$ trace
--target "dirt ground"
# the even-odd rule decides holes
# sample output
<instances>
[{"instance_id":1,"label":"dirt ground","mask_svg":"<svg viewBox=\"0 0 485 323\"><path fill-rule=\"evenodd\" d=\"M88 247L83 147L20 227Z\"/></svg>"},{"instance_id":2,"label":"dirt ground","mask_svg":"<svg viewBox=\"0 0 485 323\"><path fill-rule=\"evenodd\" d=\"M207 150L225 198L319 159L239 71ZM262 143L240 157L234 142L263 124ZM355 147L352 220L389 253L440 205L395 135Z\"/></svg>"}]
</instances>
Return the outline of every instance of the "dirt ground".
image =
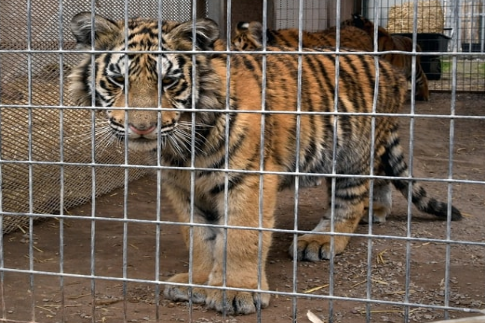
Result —
<instances>
[{"instance_id":1,"label":"dirt ground","mask_svg":"<svg viewBox=\"0 0 485 323\"><path fill-rule=\"evenodd\" d=\"M171 302L158 295L163 286L159 283L175 273L188 271L188 256L177 225L161 225L160 230L159 276L156 272L157 225L148 222L156 219L156 176L146 177L129 185L126 219L143 221L122 223L124 194L122 189L97 199L95 203L68 210L69 214L81 217L59 221L51 219L33 226L34 240L33 259L29 258L28 236L20 231L3 236L3 267L0 302L0 322L259 322L309 322L306 316L308 309L326 322L365 322L367 317L372 322L427 322L447 318L457 318L479 315L468 311L485 308L485 119L455 119L452 178L479 182L453 184L453 202L465 215L462 221L452 223L448 231L446 223L420 213L414 209L411 224L407 220L407 205L403 197L395 193L393 211L386 224L360 225L357 233L368 234L372 228L373 240L362 236L353 238L345 253L335 258L332 265L327 261L316 263L303 262L294 265L287 252L294 235L287 233L276 233L267 268L271 291L292 293L294 284L299 297L281 294L272 297L269 308L248 316L224 316L202 306ZM449 171L449 150L450 122L446 119L416 117L414 125L414 174L421 177L447 178ZM301 189L299 201L299 229L311 231L325 208L324 187ZM485 95L464 93L457 96L456 114L462 116L485 116ZM283 192L277 210L277 228L292 229L294 220L294 192ZM416 104L416 113L446 115L450 113L450 94L433 93L431 102ZM427 182L425 186L431 194L445 201L447 197L447 183ZM177 221L168 203L161 199L161 220ZM407 150L410 128L408 119L401 118L403 145ZM407 243L403 238L407 236L417 238L429 238L433 241L420 240ZM91 212L104 220L93 220ZM60 278L59 271L72 276ZM392 302L411 304L407 308ZM43 273L30 274L29 268ZM453 309L445 312L443 306ZM123 255L123 245L128 252ZM91 256L92 243L95 251Z\"/></svg>"}]
</instances>

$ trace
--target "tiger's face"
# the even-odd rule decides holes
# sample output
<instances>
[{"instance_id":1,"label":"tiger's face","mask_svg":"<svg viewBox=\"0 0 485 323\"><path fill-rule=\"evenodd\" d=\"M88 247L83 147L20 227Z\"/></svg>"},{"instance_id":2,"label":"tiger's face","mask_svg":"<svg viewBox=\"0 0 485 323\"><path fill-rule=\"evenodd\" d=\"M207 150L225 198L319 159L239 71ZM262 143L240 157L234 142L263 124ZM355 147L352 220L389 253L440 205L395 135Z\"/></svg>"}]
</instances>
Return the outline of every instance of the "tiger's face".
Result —
<instances>
[{"instance_id":1,"label":"tiger's face","mask_svg":"<svg viewBox=\"0 0 485 323\"><path fill-rule=\"evenodd\" d=\"M345 20L341 22L341 26L354 26L361 29L366 30L372 29L373 31L374 26L372 22L358 13L353 13L351 19Z\"/></svg>"},{"instance_id":2,"label":"tiger's face","mask_svg":"<svg viewBox=\"0 0 485 323\"><path fill-rule=\"evenodd\" d=\"M121 139L128 139L129 148L140 150L151 150L157 147L158 138L165 142L164 138L174 139L177 145L177 138L185 136L180 132L190 122L190 115L183 111L192 107L193 100L198 101L198 92L197 75L192 75L192 57L187 54L171 53L166 51L189 51L193 49L192 40L192 22L185 23L167 22L160 23L156 20L136 18L130 19L126 25L124 20L116 22L96 15L92 26L91 13L81 13L72 18L71 27L79 49L94 49L99 52L94 55L94 65L90 55L86 55L85 61L75 69L70 77L70 92L79 105L90 105L93 100L96 106L105 108L112 134ZM218 37L217 25L209 19L196 21L196 33L195 50L206 50ZM94 44L90 41L94 31Z\"/></svg>"},{"instance_id":3,"label":"tiger's face","mask_svg":"<svg viewBox=\"0 0 485 323\"><path fill-rule=\"evenodd\" d=\"M372 21L366 18L359 14L352 14L352 18L344 21L341 24L341 26L353 26L361 29L368 33L369 36L374 37L374 30L376 27ZM377 25L378 31L378 37L385 36L389 36L389 35L386 29L382 27Z\"/></svg>"}]
</instances>

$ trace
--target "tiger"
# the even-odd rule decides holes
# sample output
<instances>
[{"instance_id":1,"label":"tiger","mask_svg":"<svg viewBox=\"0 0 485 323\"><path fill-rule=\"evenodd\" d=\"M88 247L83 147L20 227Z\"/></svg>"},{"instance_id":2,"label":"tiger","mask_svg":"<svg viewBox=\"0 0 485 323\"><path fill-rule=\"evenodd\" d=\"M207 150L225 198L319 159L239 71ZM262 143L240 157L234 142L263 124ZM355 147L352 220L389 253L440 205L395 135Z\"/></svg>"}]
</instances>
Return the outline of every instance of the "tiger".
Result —
<instances>
[{"instance_id":1,"label":"tiger","mask_svg":"<svg viewBox=\"0 0 485 323\"><path fill-rule=\"evenodd\" d=\"M126 141L129 149L154 156L163 168L162 178L166 194L181 223L183 240L192 252L191 273L177 273L164 282L164 297L173 301L191 301L226 314L249 314L269 306L270 292L265 268L272 240L278 191L311 184L322 177L327 183L327 194L333 200L312 233L301 235L289 251L294 260L319 261L343 252L364 213L364 205L371 190L385 201L390 189L388 180L371 182L369 174L393 177L392 183L407 198L409 194L417 209L444 219L459 220L462 214L454 205L448 214L448 204L430 197L418 182L408 180L409 173L399 141L397 118L392 115L401 109L405 98L405 78L390 63L367 56L344 51L337 55L333 50L306 50L299 55L287 53L288 47L270 47L274 54L228 53L213 50L214 43L220 43L218 26L214 21L204 18L187 22L160 21L141 17L116 21L86 11L73 16L70 27L83 57L69 76L69 94L77 106L97 106L106 113L106 129L115 139ZM336 62L338 56L339 72L336 81ZM321 234L331 230L342 235ZM263 68L266 74L263 92Z\"/></svg>"},{"instance_id":2,"label":"tiger","mask_svg":"<svg viewBox=\"0 0 485 323\"><path fill-rule=\"evenodd\" d=\"M378 26L377 32L378 42L378 51L390 51L395 50L411 52L413 51L413 43L411 38L400 35L391 35L383 26ZM415 85L415 99L419 101L429 101L429 94L428 81L426 75L423 70L420 61L420 56L416 54L415 72L416 76ZM412 77L412 55L389 53L381 56L384 59L388 60L392 64L403 71L408 81L411 81ZM375 25L368 19L358 14L353 14L351 19L346 20L341 23L342 27L349 26L354 26L362 29L372 38L371 41L373 45L374 31ZM416 43L416 52L422 52L421 47Z\"/></svg>"},{"instance_id":3,"label":"tiger","mask_svg":"<svg viewBox=\"0 0 485 323\"><path fill-rule=\"evenodd\" d=\"M231 42L235 49L246 51L254 50L262 48L263 44L262 38L263 34L262 24L256 20L249 22L239 22L236 27L235 34ZM372 40L368 34L360 29L353 26L348 26L340 29L340 47L350 49L365 51L372 51ZM323 31L315 32L302 31L302 47L307 48L336 47L336 26ZM276 30L266 29L267 46L272 46L276 45L297 48L299 43L299 33L298 29L284 29Z\"/></svg>"}]
</instances>

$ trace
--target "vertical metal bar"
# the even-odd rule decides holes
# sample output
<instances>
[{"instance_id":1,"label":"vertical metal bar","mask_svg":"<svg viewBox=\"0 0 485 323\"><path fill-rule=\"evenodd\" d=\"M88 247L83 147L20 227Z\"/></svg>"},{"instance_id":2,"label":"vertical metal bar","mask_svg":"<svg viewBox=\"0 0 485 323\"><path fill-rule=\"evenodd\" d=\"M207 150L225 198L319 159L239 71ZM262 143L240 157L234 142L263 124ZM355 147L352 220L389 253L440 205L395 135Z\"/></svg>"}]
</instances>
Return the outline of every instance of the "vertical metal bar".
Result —
<instances>
[{"instance_id":1,"label":"vertical metal bar","mask_svg":"<svg viewBox=\"0 0 485 323\"><path fill-rule=\"evenodd\" d=\"M480 38L480 52L483 54L485 50L485 3L483 2L482 2L478 5L481 5L480 16L479 25L480 23L480 28L479 32Z\"/></svg>"},{"instance_id":2,"label":"vertical metal bar","mask_svg":"<svg viewBox=\"0 0 485 323\"><path fill-rule=\"evenodd\" d=\"M4 231L4 227L7 222L4 216L3 212L5 211L3 201L4 201L3 188L0 191L0 230L1 228L0 237L0 303L2 314L2 319L6 321L7 319L6 299L5 294L5 284L6 284L4 271L5 267L5 263L4 238L3 239ZM3 142L3 131L2 113L0 113L0 161L4 162L3 161ZM3 172L3 163L0 163L0 183L4 183ZM0 66L4 66L2 62L3 57L0 53ZM0 69L0 83L2 79L2 69ZM2 97L0 94L0 104L2 104Z\"/></svg>"},{"instance_id":3,"label":"vertical metal bar","mask_svg":"<svg viewBox=\"0 0 485 323\"><path fill-rule=\"evenodd\" d=\"M334 278L335 273L334 260L335 236L333 235L335 232L335 201L336 181L337 177L336 168L338 140L338 125L339 113L338 109L339 93L339 83L340 57L338 53L340 50L340 18L341 12L340 1L336 1L336 50L337 54L335 56L335 81L334 104L334 111L335 115L333 123L332 164L332 172L330 204L331 213L330 226L330 231L332 234L330 238L329 276L329 296L334 296L335 283ZM334 310L334 303L332 297L329 300L329 320L333 322Z\"/></svg>"},{"instance_id":4,"label":"vertical metal bar","mask_svg":"<svg viewBox=\"0 0 485 323\"><path fill-rule=\"evenodd\" d=\"M444 284L445 294L444 305L448 308L450 300L450 275L451 253L451 248L449 243L446 244L445 267L445 286ZM451 100L450 115L454 116L456 112L456 105L457 95L456 91L457 87L457 56L453 54L452 63L452 69ZM449 147L448 178L453 179L453 161L454 139L454 129L455 121L451 117L450 122L450 137L449 141L450 149ZM446 240L448 243L451 239L451 224L452 190L452 184L449 182L447 193L448 206L447 211L448 213L446 231ZM454 12L456 16L459 11L459 4L457 0L454 5ZM445 319L449 319L449 312L445 309L444 314ZM455 50L459 47L456 38L453 46ZM455 30L459 30L459 22L456 20Z\"/></svg>"},{"instance_id":5,"label":"vertical metal bar","mask_svg":"<svg viewBox=\"0 0 485 323\"><path fill-rule=\"evenodd\" d=\"M411 278L411 244L410 240L406 240L406 250L405 281L405 285L404 302L409 303L410 290ZM409 138L409 154L408 161L409 173L409 177L412 178L414 165L413 161L414 147L414 135L415 121L414 117L410 117L410 123L409 127L410 131ZM411 230L412 232L412 185L413 183L411 179L408 183L407 209L407 213L406 238L412 238ZM408 305L404 307L404 317L407 322L409 319L410 308ZM414 115L414 103L411 106L411 115Z\"/></svg>"},{"instance_id":6,"label":"vertical metal bar","mask_svg":"<svg viewBox=\"0 0 485 323\"><path fill-rule=\"evenodd\" d=\"M193 170L195 166L195 148L194 144L196 127L196 113L192 111L191 116L191 150L190 173L190 194L189 237L189 246L188 244L189 254L188 279L188 287L187 285L189 296L188 304L189 310L189 320L191 320L193 311L192 296L193 274L193 261L194 229L193 222L194 224L195 196L195 174ZM191 107L195 108L195 80L196 73L195 64L195 57L193 54L191 58L192 62L192 86ZM192 39L196 39L195 21L192 19L193 28L192 31ZM195 41L192 44L192 51L195 51ZM194 15L193 11L192 15Z\"/></svg>"},{"instance_id":7,"label":"vertical metal bar","mask_svg":"<svg viewBox=\"0 0 485 323\"><path fill-rule=\"evenodd\" d=\"M91 161L92 165L91 170L92 181L91 186L91 197L92 201L91 208L90 248L90 268L91 282L90 290L91 292L91 312L92 322L95 323L95 316L96 308L95 303L96 281L94 277L96 265L95 260L95 250L96 242L95 238L96 228L96 169L95 165L96 161L96 101L95 94L92 92L91 101ZM95 0L91 0L91 51L95 52L95 32L94 28L95 24ZM96 74L95 54L91 53L91 59L92 75ZM91 88L95 88L95 79L94 76L91 80Z\"/></svg>"},{"instance_id":8,"label":"vertical metal bar","mask_svg":"<svg viewBox=\"0 0 485 323\"><path fill-rule=\"evenodd\" d=\"M222 233L224 249L222 257L223 257L223 264L222 273L223 275L222 288L227 287L227 255L228 233L227 224L228 226L229 196L229 176L228 172L224 172L224 226ZM226 89L225 108L231 108L231 89L230 85L231 75L231 54L228 53L226 63ZM225 156L224 165L226 171L230 168L229 158L230 124L230 114L226 112L225 119ZM232 1L228 0L226 4L226 36L228 40L227 46L227 50L230 50L229 40L231 39L231 28L232 6ZM226 302L226 290L223 289L223 302ZM224 312L222 317L226 318L226 313Z\"/></svg>"},{"instance_id":9,"label":"vertical metal bar","mask_svg":"<svg viewBox=\"0 0 485 323\"><path fill-rule=\"evenodd\" d=\"M160 317L160 296L161 292L160 287L160 259L161 249L160 251L162 226L161 225L162 216L161 212L162 188L162 178L161 155L162 139L160 134L157 137L157 148L156 152L157 156L156 161L157 165L156 176L157 181L156 190L156 212L155 241L155 272L154 276L155 284L155 314L156 322L160 322L161 318ZM161 134L162 107L162 94L163 96L162 77L163 73L162 68L162 56L160 53L157 57L158 74L157 85L157 133ZM163 12L162 0L158 0L158 8L157 12L158 18L158 46L157 51L162 52L162 31L163 17L162 10Z\"/></svg>"},{"instance_id":10,"label":"vertical metal bar","mask_svg":"<svg viewBox=\"0 0 485 323\"><path fill-rule=\"evenodd\" d=\"M415 102L416 90L416 69L417 71L416 58L417 37L418 27L418 21L417 17L418 9L418 0L414 0L413 11L413 23L412 42L412 46L411 67L411 99L410 97L411 103L411 113L414 113Z\"/></svg>"},{"instance_id":11,"label":"vertical metal bar","mask_svg":"<svg viewBox=\"0 0 485 323\"><path fill-rule=\"evenodd\" d=\"M294 205L294 227L295 231L298 230L299 187L300 157L300 144L301 122L301 100L302 78L302 55L298 53L297 88L296 124L296 136L295 151L296 159L295 157ZM298 292L297 283L298 261L297 257L298 255L297 251L298 243L298 236L296 233L293 238L293 272L292 293L296 294ZM303 36L303 0L299 0L298 5L299 5L298 12L298 52L301 53L303 48L302 44ZM292 298L292 319L295 323L297 320L297 298L296 296Z\"/></svg>"},{"instance_id":12,"label":"vertical metal bar","mask_svg":"<svg viewBox=\"0 0 485 323\"><path fill-rule=\"evenodd\" d=\"M156 178L157 182L156 191L156 211L155 240L155 271L154 275L155 287L155 316L156 322L161 322L160 313L160 292L161 294L160 285L160 256L161 252L160 248L161 242L161 236L162 228L161 223L162 219L161 208L162 182L162 172L160 158L160 138L158 138L157 157L157 163ZM161 120L161 115L159 110L158 115L158 120Z\"/></svg>"},{"instance_id":13,"label":"vertical metal bar","mask_svg":"<svg viewBox=\"0 0 485 323\"><path fill-rule=\"evenodd\" d=\"M4 226L6 221L4 221L4 208L3 203L4 199L3 192L3 187L0 191L0 249L0 306L2 313L2 319L5 320L7 319L6 315L7 313L6 309L5 288L5 274L4 270L5 266L4 261L5 254L4 249L4 241L3 237L4 233ZM0 183L4 183L3 174L3 144L3 128L2 115L0 112ZM0 69L0 83L2 79L2 69ZM2 56L0 53L0 66L2 66ZM2 103L2 96L0 96L0 106Z\"/></svg>"},{"instance_id":14,"label":"vertical metal bar","mask_svg":"<svg viewBox=\"0 0 485 323\"><path fill-rule=\"evenodd\" d=\"M263 272L263 266L262 262L263 252L263 232L261 229L264 225L263 221L264 213L264 208L263 204L264 198L264 162L265 158L264 154L265 150L265 114L262 113L260 119L261 124L260 135L260 158L259 195L258 202L259 200L258 211L259 219L258 224L260 231L258 233L258 277L257 288L261 290L261 279ZM263 113L266 109L266 92L267 80L266 76L267 64L267 55L261 55L262 63L262 69L261 86L262 90L261 95L261 110ZM263 50L266 49L266 36L268 12L267 11L267 0L263 0L262 17L263 15ZM261 303L256 304L257 316L257 322L262 322L261 307Z\"/></svg>"},{"instance_id":15,"label":"vertical metal bar","mask_svg":"<svg viewBox=\"0 0 485 323\"><path fill-rule=\"evenodd\" d=\"M374 2L373 12L375 25L374 23L374 32L373 36L374 46L374 52L379 52L378 32L378 21L379 13L377 5Z\"/></svg>"},{"instance_id":16,"label":"vertical metal bar","mask_svg":"<svg viewBox=\"0 0 485 323\"><path fill-rule=\"evenodd\" d=\"M4 223L4 208L3 203L4 199L3 192L3 187L0 191L0 248L0 307L2 311L2 319L5 320L7 319L6 314L5 284L5 276L4 267L5 269L4 259L5 255L4 250L4 241L3 237L4 233L4 227L6 220ZM3 144L3 128L2 115L0 112L0 183L4 183L3 178ZM2 80L2 71L0 68L0 80ZM1 65L2 56L0 53L0 67ZM0 95L0 104L2 104L2 98Z\"/></svg>"},{"instance_id":17,"label":"vertical metal bar","mask_svg":"<svg viewBox=\"0 0 485 323\"><path fill-rule=\"evenodd\" d=\"M448 307L450 303L450 277L451 251L451 247L449 243L446 244L445 261L444 293L444 306ZM448 179L453 179L453 159L454 137L454 126L455 122L454 119L450 119L450 133L449 146L450 144L448 159L449 157L448 166ZM446 223L446 240L448 243L451 239L451 221L452 203L451 205L452 197L452 184L448 182L447 189L447 198L448 204L447 211L448 215ZM453 56L452 73L452 93L450 115L455 115L456 101L457 65L456 67L457 57ZM444 309L444 315L445 319L449 319L449 312Z\"/></svg>"},{"instance_id":18,"label":"vertical metal bar","mask_svg":"<svg viewBox=\"0 0 485 323\"><path fill-rule=\"evenodd\" d=\"M60 175L59 214L60 214L59 221L59 277L61 305L61 322L65 321L65 301L64 278L62 274L64 273L64 207L65 209L64 202L65 191L64 182L64 166L60 165ZM61 52L59 55L59 104L61 108L59 111L59 119L60 163L64 162L64 94L64 56ZM59 0L59 32L58 36L59 44L59 49L63 50L63 1Z\"/></svg>"},{"instance_id":19,"label":"vertical metal bar","mask_svg":"<svg viewBox=\"0 0 485 323\"><path fill-rule=\"evenodd\" d=\"M194 224L195 196L195 185L196 175L194 170L195 166L196 130L196 112L191 112L191 141L190 180L190 223ZM189 298L188 302L189 316L189 321L192 321L193 317L193 301L192 303L194 263L193 262L194 257L193 253L194 237L194 227L190 225L189 254L189 279L188 284ZM191 55L192 64L192 68L191 72L192 76L191 101L191 108L195 108L197 103L196 99L197 83L196 75L197 75L196 55ZM197 39L196 33L197 33L196 27L197 11L197 2L193 0L192 5L191 19L192 17L192 39L194 40L192 43L192 51L196 52L197 49L195 40Z\"/></svg>"},{"instance_id":20,"label":"vertical metal bar","mask_svg":"<svg viewBox=\"0 0 485 323\"><path fill-rule=\"evenodd\" d=\"M372 251L373 243L372 237L373 233L373 206L374 184L374 180L371 179L369 184L369 195L368 200L369 204L368 209L368 221L369 225L368 232L369 238L367 241L367 272L366 297L368 300L372 300L372 267L373 255ZM374 91L372 107L372 112L373 114L377 113L377 106L378 100L380 79L379 58L378 56L374 56L375 78ZM370 176L374 175L375 146L375 142L374 140L375 136L376 116L371 117L370 151L369 174ZM372 319L371 314L371 304L366 302L366 322L371 322ZM378 21L378 11L376 11L376 21Z\"/></svg>"},{"instance_id":21,"label":"vertical metal bar","mask_svg":"<svg viewBox=\"0 0 485 323\"><path fill-rule=\"evenodd\" d=\"M32 5L31 0L27 0L27 49L29 52L27 55L28 79L28 157L29 165L28 163L29 183L29 213L31 216L34 211L34 193L33 178L34 174L32 160L33 162L33 150L32 139L33 129L32 92L32 70L33 66L32 61L32 54L30 51L32 50ZM33 249L34 240L33 217L29 216L29 269L34 272L34 247ZM30 273L31 311L32 309L31 317L32 321L36 321L35 308L35 293L34 274Z\"/></svg>"},{"instance_id":22,"label":"vertical metal bar","mask_svg":"<svg viewBox=\"0 0 485 323\"><path fill-rule=\"evenodd\" d=\"M129 168L125 167L124 172L123 221L123 236L122 247L123 251L122 268L122 273L123 281L122 285L123 307L123 322L128 322L127 292L128 264L128 226L129 220L128 209L129 187ZM129 150L128 139L126 135L129 128L129 109L136 108L130 106L128 93L130 85L129 81L130 67L130 61L128 56L129 46L128 48L129 32L129 0L124 0L124 28L125 26L124 40L125 48L123 49L125 54L124 58L125 66L125 89L124 93L125 97L125 108L124 112L125 116L124 125L125 132L124 149L124 164L129 166Z\"/></svg>"},{"instance_id":23,"label":"vertical metal bar","mask_svg":"<svg viewBox=\"0 0 485 323\"><path fill-rule=\"evenodd\" d=\"M405 285L404 302L409 303L411 276L411 244L410 240L406 240L406 246ZM411 238L411 232L412 228L411 224L412 218L412 181L409 181L408 185L407 212L406 238ZM414 126L415 122L414 117L410 117L410 130L409 157L408 161L409 165L409 177L412 178L413 176L413 161L414 137ZM409 307L407 304L404 308L404 317L407 322L409 319Z\"/></svg>"},{"instance_id":24,"label":"vertical metal bar","mask_svg":"<svg viewBox=\"0 0 485 323\"><path fill-rule=\"evenodd\" d=\"M470 38L469 39L469 52L473 52L473 44L475 40L474 33L474 31L476 27L475 19L476 17L475 4L476 3L472 0L469 3L469 13L470 13L468 18L470 21L470 25L469 23L470 28L469 33Z\"/></svg>"},{"instance_id":25,"label":"vertical metal bar","mask_svg":"<svg viewBox=\"0 0 485 323\"><path fill-rule=\"evenodd\" d=\"M411 243L408 239L406 242L406 265L404 302L409 304L411 277ZM413 178L413 165L414 143L414 133L415 121L414 117L410 117L409 156L408 162L409 168L409 176ZM407 223L406 236L411 239L412 223L412 186L413 182L409 180L408 185L407 210ZM414 55L412 58L412 64L411 95L411 107L410 112L413 116L415 112L415 88L416 82L415 75L416 61ZM413 52L415 51L417 39L417 16L418 4L417 0L414 0L413 21ZM404 306L404 314L405 320L409 320L410 306Z\"/></svg>"}]
</instances>

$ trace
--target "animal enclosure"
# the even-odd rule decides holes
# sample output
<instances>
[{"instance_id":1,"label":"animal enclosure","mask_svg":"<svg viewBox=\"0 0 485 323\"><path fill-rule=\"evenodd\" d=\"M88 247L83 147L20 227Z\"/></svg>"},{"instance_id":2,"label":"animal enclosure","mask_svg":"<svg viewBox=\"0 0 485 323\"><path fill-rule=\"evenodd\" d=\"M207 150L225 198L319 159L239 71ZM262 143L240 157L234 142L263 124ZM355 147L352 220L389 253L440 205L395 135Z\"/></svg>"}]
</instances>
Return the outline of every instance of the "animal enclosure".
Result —
<instances>
[{"instance_id":1,"label":"animal enclosure","mask_svg":"<svg viewBox=\"0 0 485 323\"><path fill-rule=\"evenodd\" d=\"M430 101L416 101L412 96L415 79L411 80L403 110L393 114L399 119L401 142L412 175L404 181L421 181L429 194L446 203L451 211L451 202L464 214L461 221L439 220L418 210L394 189L392 211L385 223L361 222L343 253L318 262L300 261L288 255L289 248L302 234L309 233L332 204L326 197L325 178L337 178L343 174L318 174L320 180L315 187L299 187L279 193L274 229L252 228L256 233L273 232L273 240L266 265L269 282L269 291L256 288L255 292L271 294L270 306L248 315L234 315L209 309L202 303L170 300L162 294L165 286L174 274L193 270L193 248L187 252L180 228L185 227L197 228L197 224L180 222L167 196L167 182L161 178L171 168L152 155L129 150L127 143L107 135L106 108L96 106L94 96L91 106L77 106L68 92L69 77L82 55L70 30L70 22L77 13L88 10L114 20L138 16L166 20L186 21L207 16L219 24L222 39L227 39L237 24L231 17L245 17L245 11L238 8L245 1L114 1L110 0L82 1L29 0L20 2L0 1L0 223L3 234L0 239L0 322L309 322L308 310L324 322L425 322L478 316L485 307L485 232L483 228L485 185L485 71L483 1L333 1L324 6L322 1L263 1L259 12L270 30L302 26L309 31L323 30L349 18L348 13L357 12L395 34L408 34L424 51L404 55L426 57L437 79L429 78ZM216 54L242 55L226 47L215 49ZM219 229L229 232L242 228L226 224ZM231 293L232 287L214 287ZM254 113L265 115L262 105ZM262 193L255 204L263 205ZM194 166L186 170L195 177ZM373 181L380 175L366 174ZM335 110L335 115L345 118L345 114ZM269 171L260 170L256 175L263 176ZM342 236L337 232L329 232L332 237ZM189 280L189 287L201 287ZM228 175L238 170L224 169ZM228 179L223 191L230 189ZM303 55L294 50L289 55Z\"/></svg>"}]
</instances>

